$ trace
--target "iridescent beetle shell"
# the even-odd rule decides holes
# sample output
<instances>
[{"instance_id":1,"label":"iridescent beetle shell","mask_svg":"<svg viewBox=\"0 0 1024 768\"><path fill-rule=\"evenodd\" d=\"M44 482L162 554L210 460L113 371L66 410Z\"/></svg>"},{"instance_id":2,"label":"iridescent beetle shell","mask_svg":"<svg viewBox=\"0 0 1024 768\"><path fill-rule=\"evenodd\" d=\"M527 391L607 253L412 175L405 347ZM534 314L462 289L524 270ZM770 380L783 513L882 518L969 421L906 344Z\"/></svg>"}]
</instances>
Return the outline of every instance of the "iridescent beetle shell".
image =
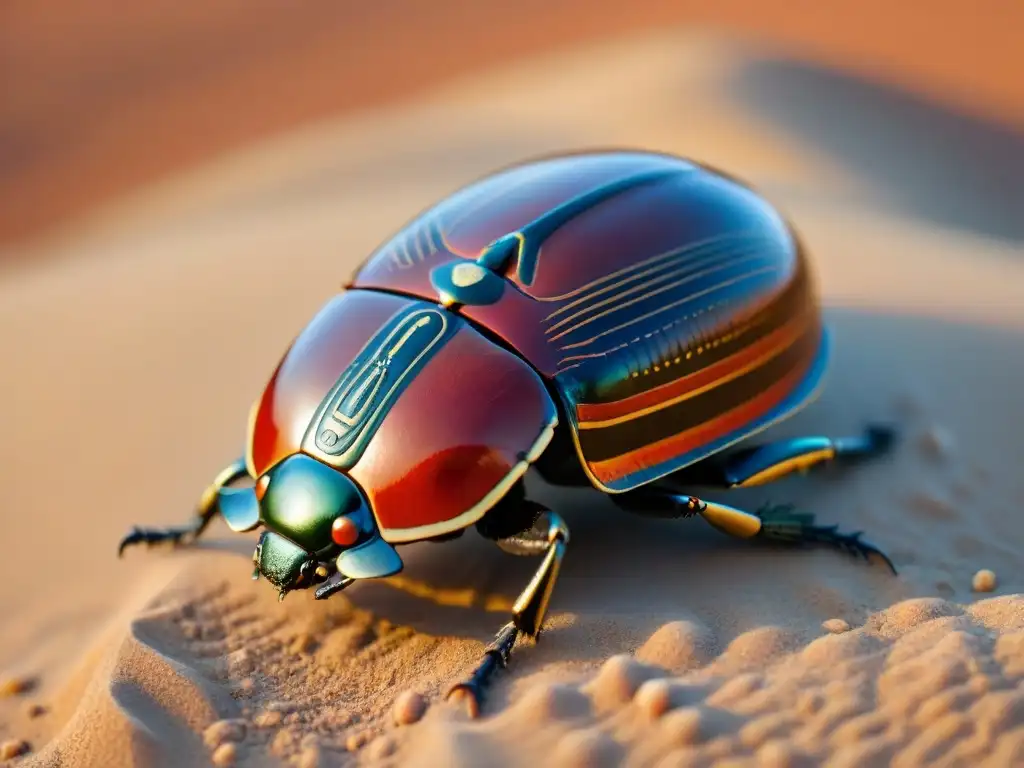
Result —
<instances>
[{"instance_id":1,"label":"iridescent beetle shell","mask_svg":"<svg viewBox=\"0 0 1024 768\"><path fill-rule=\"evenodd\" d=\"M261 512L252 505L237 516L236 528L252 527L255 516L269 528L257 554L284 574L300 569L298 549L338 558L338 571L357 578L388 575L402 566L391 545L444 536L476 523L534 464L549 477L575 472L606 493L626 492L697 462L793 413L813 396L826 366L827 344L805 255L794 232L771 206L742 183L684 159L644 152L593 152L543 159L508 168L470 185L420 215L374 253L293 342L252 411L246 460L250 474L265 486ZM336 500L301 520L273 520L264 503L287 481L276 478L300 456L345 478L348 486L329 491ZM350 549L331 541L331 525L347 504L366 537ZM335 481L307 479L299 467L289 489Z\"/></svg>"},{"instance_id":2,"label":"iridescent beetle shell","mask_svg":"<svg viewBox=\"0 0 1024 768\"><path fill-rule=\"evenodd\" d=\"M819 385L827 360L827 341L806 256L795 233L771 205L741 182L684 159L652 153L612 152L562 156L512 167L468 187L420 216L364 263L351 285L355 288L401 292L435 302L445 290L462 303L459 313L530 363L556 396L579 460L593 485L606 492L624 492L683 468L782 419L807 402ZM498 280L477 262L509 250Z\"/></svg>"}]
</instances>

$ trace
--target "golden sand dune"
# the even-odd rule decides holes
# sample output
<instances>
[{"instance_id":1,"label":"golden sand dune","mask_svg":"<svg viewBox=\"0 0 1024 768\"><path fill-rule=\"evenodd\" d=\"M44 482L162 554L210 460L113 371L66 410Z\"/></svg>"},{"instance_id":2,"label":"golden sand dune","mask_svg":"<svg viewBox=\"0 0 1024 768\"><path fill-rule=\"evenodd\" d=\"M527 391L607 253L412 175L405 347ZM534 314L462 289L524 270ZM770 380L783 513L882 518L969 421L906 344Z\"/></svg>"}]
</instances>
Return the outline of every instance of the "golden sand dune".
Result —
<instances>
[{"instance_id":1,"label":"golden sand dune","mask_svg":"<svg viewBox=\"0 0 1024 768\"><path fill-rule=\"evenodd\" d=\"M999 193L982 173L962 193L963 217L942 217L959 171L907 159L905 124L875 120L875 171L802 125L779 119L743 86L770 71L779 98L807 99L810 84L839 80L834 72L793 78L757 51L717 38L665 34L563 54L453 85L404 107L308 130L237 154L95 217L0 286L0 340L9 408L3 434L6 529L0 593L6 616L0 666L40 680L35 690L0 701L0 737L26 739L33 751L21 764L49 766L190 765L231 756L242 765L521 765L557 756L568 765L705 765L728 756L737 765L889 765L1011 765L1024 760L1022 552L1024 480L1016 467L1024 445L1018 382L1024 377L1024 258L1011 214L968 215ZM493 688L485 719L471 723L438 701L444 686L471 667L531 571L478 537L409 547L402 578L358 585L324 604L300 593L279 604L272 590L248 579L253 539L215 528L208 542L191 552L134 551L117 561L115 543L131 524L182 521L212 474L241 450L246 411L288 342L372 248L423 206L495 167L542 151L608 145L643 146L700 158L752 179L806 235L836 338L835 362L822 398L773 434L850 433L872 419L896 420L905 430L898 452L884 461L728 495L735 505L788 500L865 535L892 555L901 574L830 552L787 552L729 540L694 521L654 521L627 516L597 494L536 488L538 496L564 512L574 534L540 645L520 649ZM396 696L412 688L431 704L421 723L397 728L390 713ZM998 574L996 593L980 603L970 584L981 567ZM997 129L970 122L976 132L955 144L964 157L987 157L973 141ZM901 185L888 183L882 170L899 162ZM915 206L915 183L935 193ZM50 709L30 718L31 701ZM862 84L861 93L896 92Z\"/></svg>"}]
</instances>

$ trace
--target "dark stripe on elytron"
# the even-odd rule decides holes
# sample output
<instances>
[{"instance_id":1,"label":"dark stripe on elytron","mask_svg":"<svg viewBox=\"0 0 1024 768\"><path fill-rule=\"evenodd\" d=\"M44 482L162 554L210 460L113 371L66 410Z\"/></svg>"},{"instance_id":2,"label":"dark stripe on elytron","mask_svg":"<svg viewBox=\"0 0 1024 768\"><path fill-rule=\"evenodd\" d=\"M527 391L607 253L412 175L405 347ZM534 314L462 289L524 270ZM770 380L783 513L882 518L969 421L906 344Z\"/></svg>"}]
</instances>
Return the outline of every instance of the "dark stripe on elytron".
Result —
<instances>
[{"instance_id":1,"label":"dark stripe on elytron","mask_svg":"<svg viewBox=\"0 0 1024 768\"><path fill-rule=\"evenodd\" d=\"M760 233L736 233L706 240L672 249L652 258L643 260L632 266L614 273L615 280L601 279L585 286L586 290L575 299L562 304L544 319L549 334L570 323L567 318L592 311L597 305L604 305L610 298L627 295L637 290L635 284L668 279L666 270L695 270L715 261L736 255L753 253L756 248L766 242L775 242Z\"/></svg>"},{"instance_id":2,"label":"dark stripe on elytron","mask_svg":"<svg viewBox=\"0 0 1024 768\"><path fill-rule=\"evenodd\" d=\"M367 343L347 367L322 401L308 427L302 442L302 450L338 469L348 469L357 462L389 410L417 373L454 333L463 321L456 316L425 302L417 302L393 315Z\"/></svg>"},{"instance_id":3,"label":"dark stripe on elytron","mask_svg":"<svg viewBox=\"0 0 1024 768\"><path fill-rule=\"evenodd\" d=\"M813 301L807 294L807 273L799 267L791 283L766 307L743 323L717 327L718 333L692 334L693 319L682 321L673 328L655 331L601 357L583 361L581 366L557 374L556 379L563 382L580 382L575 386L567 385L567 389L578 393L575 400L580 403L603 403L619 400L651 390L723 360L764 337L813 306ZM697 348L721 335L737 330L748 325L737 340L739 344L731 342L708 348L686 360L686 352ZM660 365L667 357L674 361L667 367ZM725 305L722 310L727 313L735 311Z\"/></svg>"},{"instance_id":4,"label":"dark stripe on elytron","mask_svg":"<svg viewBox=\"0 0 1024 768\"><path fill-rule=\"evenodd\" d=\"M656 183L673 176L692 173L692 169L671 168L637 173L601 185L577 196L553 208L514 232L507 234L493 242L478 258L478 263L493 271L500 273L506 269L511 259L515 258L517 278L524 285L531 285L536 275L539 250L545 241L557 230L577 216L613 197L636 188Z\"/></svg>"},{"instance_id":5,"label":"dark stripe on elytron","mask_svg":"<svg viewBox=\"0 0 1024 768\"><path fill-rule=\"evenodd\" d=\"M802 363L810 359L810 352L820 340L821 329L816 323L798 341L763 365L694 397L635 419L606 427L578 431L582 454L592 463L614 458L709 422L753 397Z\"/></svg>"}]
</instances>

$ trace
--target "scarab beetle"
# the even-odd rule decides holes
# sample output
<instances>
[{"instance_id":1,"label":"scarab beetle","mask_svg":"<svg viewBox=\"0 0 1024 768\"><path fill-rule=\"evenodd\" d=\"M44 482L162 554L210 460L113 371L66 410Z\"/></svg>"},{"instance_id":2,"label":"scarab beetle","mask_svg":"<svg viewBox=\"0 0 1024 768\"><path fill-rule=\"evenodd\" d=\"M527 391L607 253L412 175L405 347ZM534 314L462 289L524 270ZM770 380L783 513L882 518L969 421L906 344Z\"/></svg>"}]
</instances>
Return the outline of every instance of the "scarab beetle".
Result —
<instances>
[{"instance_id":1,"label":"scarab beetle","mask_svg":"<svg viewBox=\"0 0 1024 768\"><path fill-rule=\"evenodd\" d=\"M522 478L531 466L550 484L594 487L631 512L686 518L697 515L736 537L832 545L863 556L884 555L858 536L816 525L813 516L775 505L751 513L689 495L694 486L730 488L758 485L833 459L864 459L891 446L895 432L879 425L848 439L815 437L732 447L791 414L812 400L826 370L829 348L808 257L796 233L773 206L742 182L685 158L640 151L606 151L541 158L496 171L422 213L371 255L290 345L251 411L245 455L223 471L203 495L193 524L162 530L135 528L120 544L194 541L218 512L235 532L264 527L254 553L255 568L282 593L312 587L320 600L361 579L387 577L403 569L397 545L456 537L471 526L513 554L544 557L477 669L451 690L466 695L475 714L483 686L498 666L504 666L519 634L537 638L569 537L562 517L526 498ZM252 487L230 487L248 476Z\"/></svg>"}]
</instances>

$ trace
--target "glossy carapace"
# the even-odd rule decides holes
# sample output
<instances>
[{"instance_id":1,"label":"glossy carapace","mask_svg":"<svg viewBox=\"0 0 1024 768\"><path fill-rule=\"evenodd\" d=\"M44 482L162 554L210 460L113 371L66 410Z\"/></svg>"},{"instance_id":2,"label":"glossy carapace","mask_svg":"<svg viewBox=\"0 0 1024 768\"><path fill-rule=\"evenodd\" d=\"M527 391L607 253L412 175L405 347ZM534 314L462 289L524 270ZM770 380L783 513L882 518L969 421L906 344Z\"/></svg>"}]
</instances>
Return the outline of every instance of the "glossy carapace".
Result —
<instances>
[{"instance_id":1,"label":"glossy carapace","mask_svg":"<svg viewBox=\"0 0 1024 768\"><path fill-rule=\"evenodd\" d=\"M605 492L623 492L678 470L782 418L807 401L822 377L827 351L807 260L793 231L766 201L737 182L681 159L638 153L576 155L515 167L468 188L420 216L381 249L358 272L351 287L404 293L456 305L460 315L499 339L543 375L557 395L580 460L594 485Z\"/></svg>"},{"instance_id":2,"label":"glossy carapace","mask_svg":"<svg viewBox=\"0 0 1024 768\"><path fill-rule=\"evenodd\" d=\"M832 545L867 556L878 549L787 507L767 507L754 514L692 496L683 488L693 484L728 488L757 485L831 460L875 455L892 443L893 432L877 426L854 438L814 437L726 449L792 414L811 399L822 381L829 350L807 255L794 231L768 202L740 181L688 160L649 152L609 151L541 158L496 172L424 211L374 253L292 342L252 409L245 455L222 472L203 496L195 522L169 529L134 529L122 543L194 540L218 511L234 531L263 528L254 554L255 576L265 576L281 593L313 586L323 599L359 579L386 577L403 568L397 544L455 537L471 526L515 554L543 556L543 562L476 670L456 687L476 707L484 683L507 658L518 634L538 635L568 539L568 527L559 515L526 497L522 478L531 465L551 484L594 486L629 511L673 517L699 516L735 536Z\"/></svg>"}]
</instances>

